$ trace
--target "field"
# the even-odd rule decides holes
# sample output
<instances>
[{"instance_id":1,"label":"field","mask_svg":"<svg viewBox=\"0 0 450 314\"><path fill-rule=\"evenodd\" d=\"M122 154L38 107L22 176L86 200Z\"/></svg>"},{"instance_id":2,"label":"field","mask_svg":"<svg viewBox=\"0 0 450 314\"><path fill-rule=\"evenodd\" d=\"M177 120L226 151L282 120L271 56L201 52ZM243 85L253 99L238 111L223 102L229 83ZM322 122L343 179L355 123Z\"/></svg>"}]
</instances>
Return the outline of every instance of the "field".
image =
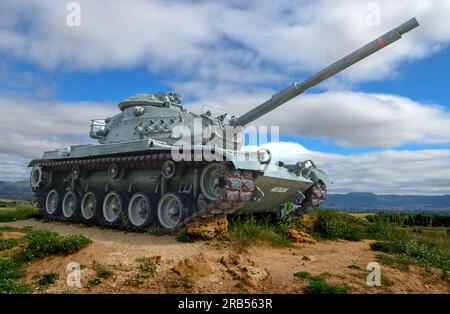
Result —
<instances>
[{"instance_id":1,"label":"field","mask_svg":"<svg viewBox=\"0 0 450 314\"><path fill-rule=\"evenodd\" d=\"M449 245L450 239L446 227L428 227L424 226L404 227L369 222L365 217L358 217L327 211L319 211L299 219L290 219L276 224L262 218L231 218L227 234L212 240L195 240L184 233L175 236L163 234L153 227L148 233L136 233L57 222L49 222L34 218L12 220L0 224L0 292L5 293L354 293L358 294L375 293L450 293L449 275L450 259ZM370 262L378 262L381 266L381 286L369 287L365 281L369 272L366 268ZM294 242L288 235L293 230L308 232L315 239L304 243ZM79 266L80 287L68 286L67 277L73 275L73 263ZM16 214L29 205L16 203L5 206L3 210Z\"/></svg>"}]
</instances>

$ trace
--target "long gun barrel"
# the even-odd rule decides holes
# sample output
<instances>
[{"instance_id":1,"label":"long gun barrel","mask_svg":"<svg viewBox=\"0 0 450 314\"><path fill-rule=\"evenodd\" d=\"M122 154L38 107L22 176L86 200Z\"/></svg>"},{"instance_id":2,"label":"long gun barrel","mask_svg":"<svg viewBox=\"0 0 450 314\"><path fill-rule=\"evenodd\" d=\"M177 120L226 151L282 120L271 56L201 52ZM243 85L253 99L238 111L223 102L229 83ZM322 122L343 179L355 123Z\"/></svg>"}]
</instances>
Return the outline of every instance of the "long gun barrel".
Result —
<instances>
[{"instance_id":1,"label":"long gun barrel","mask_svg":"<svg viewBox=\"0 0 450 314\"><path fill-rule=\"evenodd\" d=\"M402 35L419 26L419 25L415 17L397 27L359 49L355 51L310 77L302 82L296 82L279 92L275 94L268 100L244 114L236 119L236 124L243 126L255 120L297 96L301 94L306 90L316 85L356 63L380 50L386 46L402 38Z\"/></svg>"}]
</instances>

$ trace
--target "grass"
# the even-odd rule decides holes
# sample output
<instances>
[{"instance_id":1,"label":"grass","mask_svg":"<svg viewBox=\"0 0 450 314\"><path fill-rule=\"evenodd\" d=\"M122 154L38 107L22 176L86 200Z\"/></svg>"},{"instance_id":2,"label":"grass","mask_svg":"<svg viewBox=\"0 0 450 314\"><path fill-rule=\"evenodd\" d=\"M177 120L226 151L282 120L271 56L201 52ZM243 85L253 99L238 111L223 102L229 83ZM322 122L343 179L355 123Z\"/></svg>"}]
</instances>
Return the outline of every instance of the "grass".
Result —
<instances>
[{"instance_id":1,"label":"grass","mask_svg":"<svg viewBox=\"0 0 450 314\"><path fill-rule=\"evenodd\" d=\"M6 250L10 249L14 247L18 244L19 241L16 239L1 239L0 237L0 251Z\"/></svg>"},{"instance_id":2,"label":"grass","mask_svg":"<svg viewBox=\"0 0 450 314\"><path fill-rule=\"evenodd\" d=\"M13 231L25 233L24 237L20 239L0 239L0 246L5 250L15 247L17 248L10 252L6 251L0 259L0 294L32 293L33 289L32 285L23 284L22 281L26 274L26 262L35 259L55 254L71 254L88 245L91 241L85 237L77 236L59 236L58 234L45 230L32 230L28 228L23 228L1 227L0 232L11 232ZM42 288L54 283L59 277L59 273L49 272L37 277L39 287Z\"/></svg>"},{"instance_id":3,"label":"grass","mask_svg":"<svg viewBox=\"0 0 450 314\"><path fill-rule=\"evenodd\" d=\"M95 270L97 278L99 278L105 280L113 276L114 275L113 271L109 270L106 266L100 265L96 267L95 266Z\"/></svg>"},{"instance_id":4,"label":"grass","mask_svg":"<svg viewBox=\"0 0 450 314\"><path fill-rule=\"evenodd\" d=\"M158 264L155 257L146 257L142 258L138 258L137 260L139 263L139 267L138 267L140 272L146 274L154 275L156 273Z\"/></svg>"},{"instance_id":5,"label":"grass","mask_svg":"<svg viewBox=\"0 0 450 314\"><path fill-rule=\"evenodd\" d=\"M195 239L188 235L186 229L183 229L183 230L177 233L176 236L177 241L181 242L190 243L194 242L195 240Z\"/></svg>"},{"instance_id":6,"label":"grass","mask_svg":"<svg viewBox=\"0 0 450 314\"><path fill-rule=\"evenodd\" d=\"M56 254L71 254L87 246L92 241L81 235L58 236L58 234L47 230L32 230L25 237L27 242L26 246L15 254L14 258L19 261L28 261Z\"/></svg>"},{"instance_id":7,"label":"grass","mask_svg":"<svg viewBox=\"0 0 450 314\"><path fill-rule=\"evenodd\" d=\"M107 268L106 266L102 265L98 265L94 267L94 268L96 275L96 277L92 278L88 281L88 285L91 286L95 286L101 283L110 278L114 275L114 272Z\"/></svg>"},{"instance_id":8,"label":"grass","mask_svg":"<svg viewBox=\"0 0 450 314\"><path fill-rule=\"evenodd\" d=\"M168 233L164 228L154 225L156 226L150 226L147 231L148 233L152 235L159 236L167 235Z\"/></svg>"},{"instance_id":9,"label":"grass","mask_svg":"<svg viewBox=\"0 0 450 314\"><path fill-rule=\"evenodd\" d=\"M31 286L20 283L19 280L25 277L26 273L25 267L21 264L16 262L4 259L0 259L0 294L19 294L30 293L32 289Z\"/></svg>"},{"instance_id":10,"label":"grass","mask_svg":"<svg viewBox=\"0 0 450 314\"><path fill-rule=\"evenodd\" d=\"M12 222L14 221L28 219L36 216L37 212L37 208L33 205L31 203L15 201L9 202L0 202L0 222Z\"/></svg>"},{"instance_id":11,"label":"grass","mask_svg":"<svg viewBox=\"0 0 450 314\"><path fill-rule=\"evenodd\" d=\"M46 273L45 273L41 276L40 277L38 282L39 286L43 287L47 287L50 285L55 283L59 278L59 273L55 272L48 272Z\"/></svg>"},{"instance_id":12,"label":"grass","mask_svg":"<svg viewBox=\"0 0 450 314\"><path fill-rule=\"evenodd\" d=\"M293 275L301 280L305 280L309 281L307 285L303 288L303 292L307 294L347 294L350 292L350 288L345 285L334 285L330 284L325 281L325 274L320 275L318 276L314 276L307 272L298 272Z\"/></svg>"},{"instance_id":13,"label":"grass","mask_svg":"<svg viewBox=\"0 0 450 314\"><path fill-rule=\"evenodd\" d=\"M428 240L420 239L406 235L405 236L392 239L385 241L381 241L375 242L370 245L373 250L389 253L394 253L411 259L420 265L428 267L435 267L441 269L445 277L450 280L450 254L443 252L436 245L436 244Z\"/></svg>"},{"instance_id":14,"label":"grass","mask_svg":"<svg viewBox=\"0 0 450 314\"><path fill-rule=\"evenodd\" d=\"M267 219L262 218L258 219L252 215L243 219L239 217L231 221L228 233L228 238L233 241L235 241L244 246L249 246L257 242L263 242L275 247L282 247L291 246L292 242L284 232L290 228L285 225L287 221L282 221L277 224L273 224Z\"/></svg>"}]
</instances>

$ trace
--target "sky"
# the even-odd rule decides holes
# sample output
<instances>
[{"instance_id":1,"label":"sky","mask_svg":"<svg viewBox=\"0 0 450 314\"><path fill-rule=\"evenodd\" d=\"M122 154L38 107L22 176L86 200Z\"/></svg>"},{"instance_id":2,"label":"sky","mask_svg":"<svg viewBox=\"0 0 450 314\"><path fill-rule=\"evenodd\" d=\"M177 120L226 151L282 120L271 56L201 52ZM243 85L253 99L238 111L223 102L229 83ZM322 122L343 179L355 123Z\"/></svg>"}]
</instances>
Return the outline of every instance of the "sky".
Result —
<instances>
[{"instance_id":1,"label":"sky","mask_svg":"<svg viewBox=\"0 0 450 314\"><path fill-rule=\"evenodd\" d=\"M175 91L182 94L185 108L198 113L210 108L239 115L268 99L273 94L295 81L300 81L414 16L420 22L420 27L404 35L402 39L255 121L256 125L279 126L281 142L268 144L286 163L310 158L334 180L329 189L333 193L368 192L383 194L412 194L429 195L450 194L450 96L448 92L450 67L450 0L401 0L395 1L331 0L266 1L262 0L220 1L106 1L17 0L0 2L0 180L25 180L29 175L28 161L41 156L42 152L75 144L96 143L88 137L90 119L107 117L118 113L117 103L132 94Z\"/></svg>"}]
</instances>

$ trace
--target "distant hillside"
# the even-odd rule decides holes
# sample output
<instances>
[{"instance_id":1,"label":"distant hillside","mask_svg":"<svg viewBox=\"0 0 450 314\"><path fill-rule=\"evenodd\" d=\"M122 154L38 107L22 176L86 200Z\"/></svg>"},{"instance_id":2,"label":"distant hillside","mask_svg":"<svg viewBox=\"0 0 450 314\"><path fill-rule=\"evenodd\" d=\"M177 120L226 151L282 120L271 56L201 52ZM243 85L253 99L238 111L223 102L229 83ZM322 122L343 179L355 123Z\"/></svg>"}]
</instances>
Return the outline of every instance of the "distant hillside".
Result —
<instances>
[{"instance_id":1,"label":"distant hillside","mask_svg":"<svg viewBox=\"0 0 450 314\"><path fill-rule=\"evenodd\" d=\"M345 194L329 194L323 207L338 209L343 211L360 212L396 211L407 212L450 213L450 195L432 196L427 196L407 195L403 196L397 195L378 195L370 193L349 193ZM18 199L31 200L33 196L28 181L8 182L4 181L0 181L0 197Z\"/></svg>"},{"instance_id":2,"label":"distant hillside","mask_svg":"<svg viewBox=\"0 0 450 314\"><path fill-rule=\"evenodd\" d=\"M28 200L32 200L33 196L30 186L30 183L27 181L20 181L14 182L0 181L0 197L6 198L19 199Z\"/></svg>"},{"instance_id":3,"label":"distant hillside","mask_svg":"<svg viewBox=\"0 0 450 314\"><path fill-rule=\"evenodd\" d=\"M370 193L349 193L345 194L329 194L326 201L322 207L332 208L349 211L363 211L374 212L383 210L388 211L415 212L425 212L450 213L450 195L430 196L406 195L378 195Z\"/></svg>"}]
</instances>

